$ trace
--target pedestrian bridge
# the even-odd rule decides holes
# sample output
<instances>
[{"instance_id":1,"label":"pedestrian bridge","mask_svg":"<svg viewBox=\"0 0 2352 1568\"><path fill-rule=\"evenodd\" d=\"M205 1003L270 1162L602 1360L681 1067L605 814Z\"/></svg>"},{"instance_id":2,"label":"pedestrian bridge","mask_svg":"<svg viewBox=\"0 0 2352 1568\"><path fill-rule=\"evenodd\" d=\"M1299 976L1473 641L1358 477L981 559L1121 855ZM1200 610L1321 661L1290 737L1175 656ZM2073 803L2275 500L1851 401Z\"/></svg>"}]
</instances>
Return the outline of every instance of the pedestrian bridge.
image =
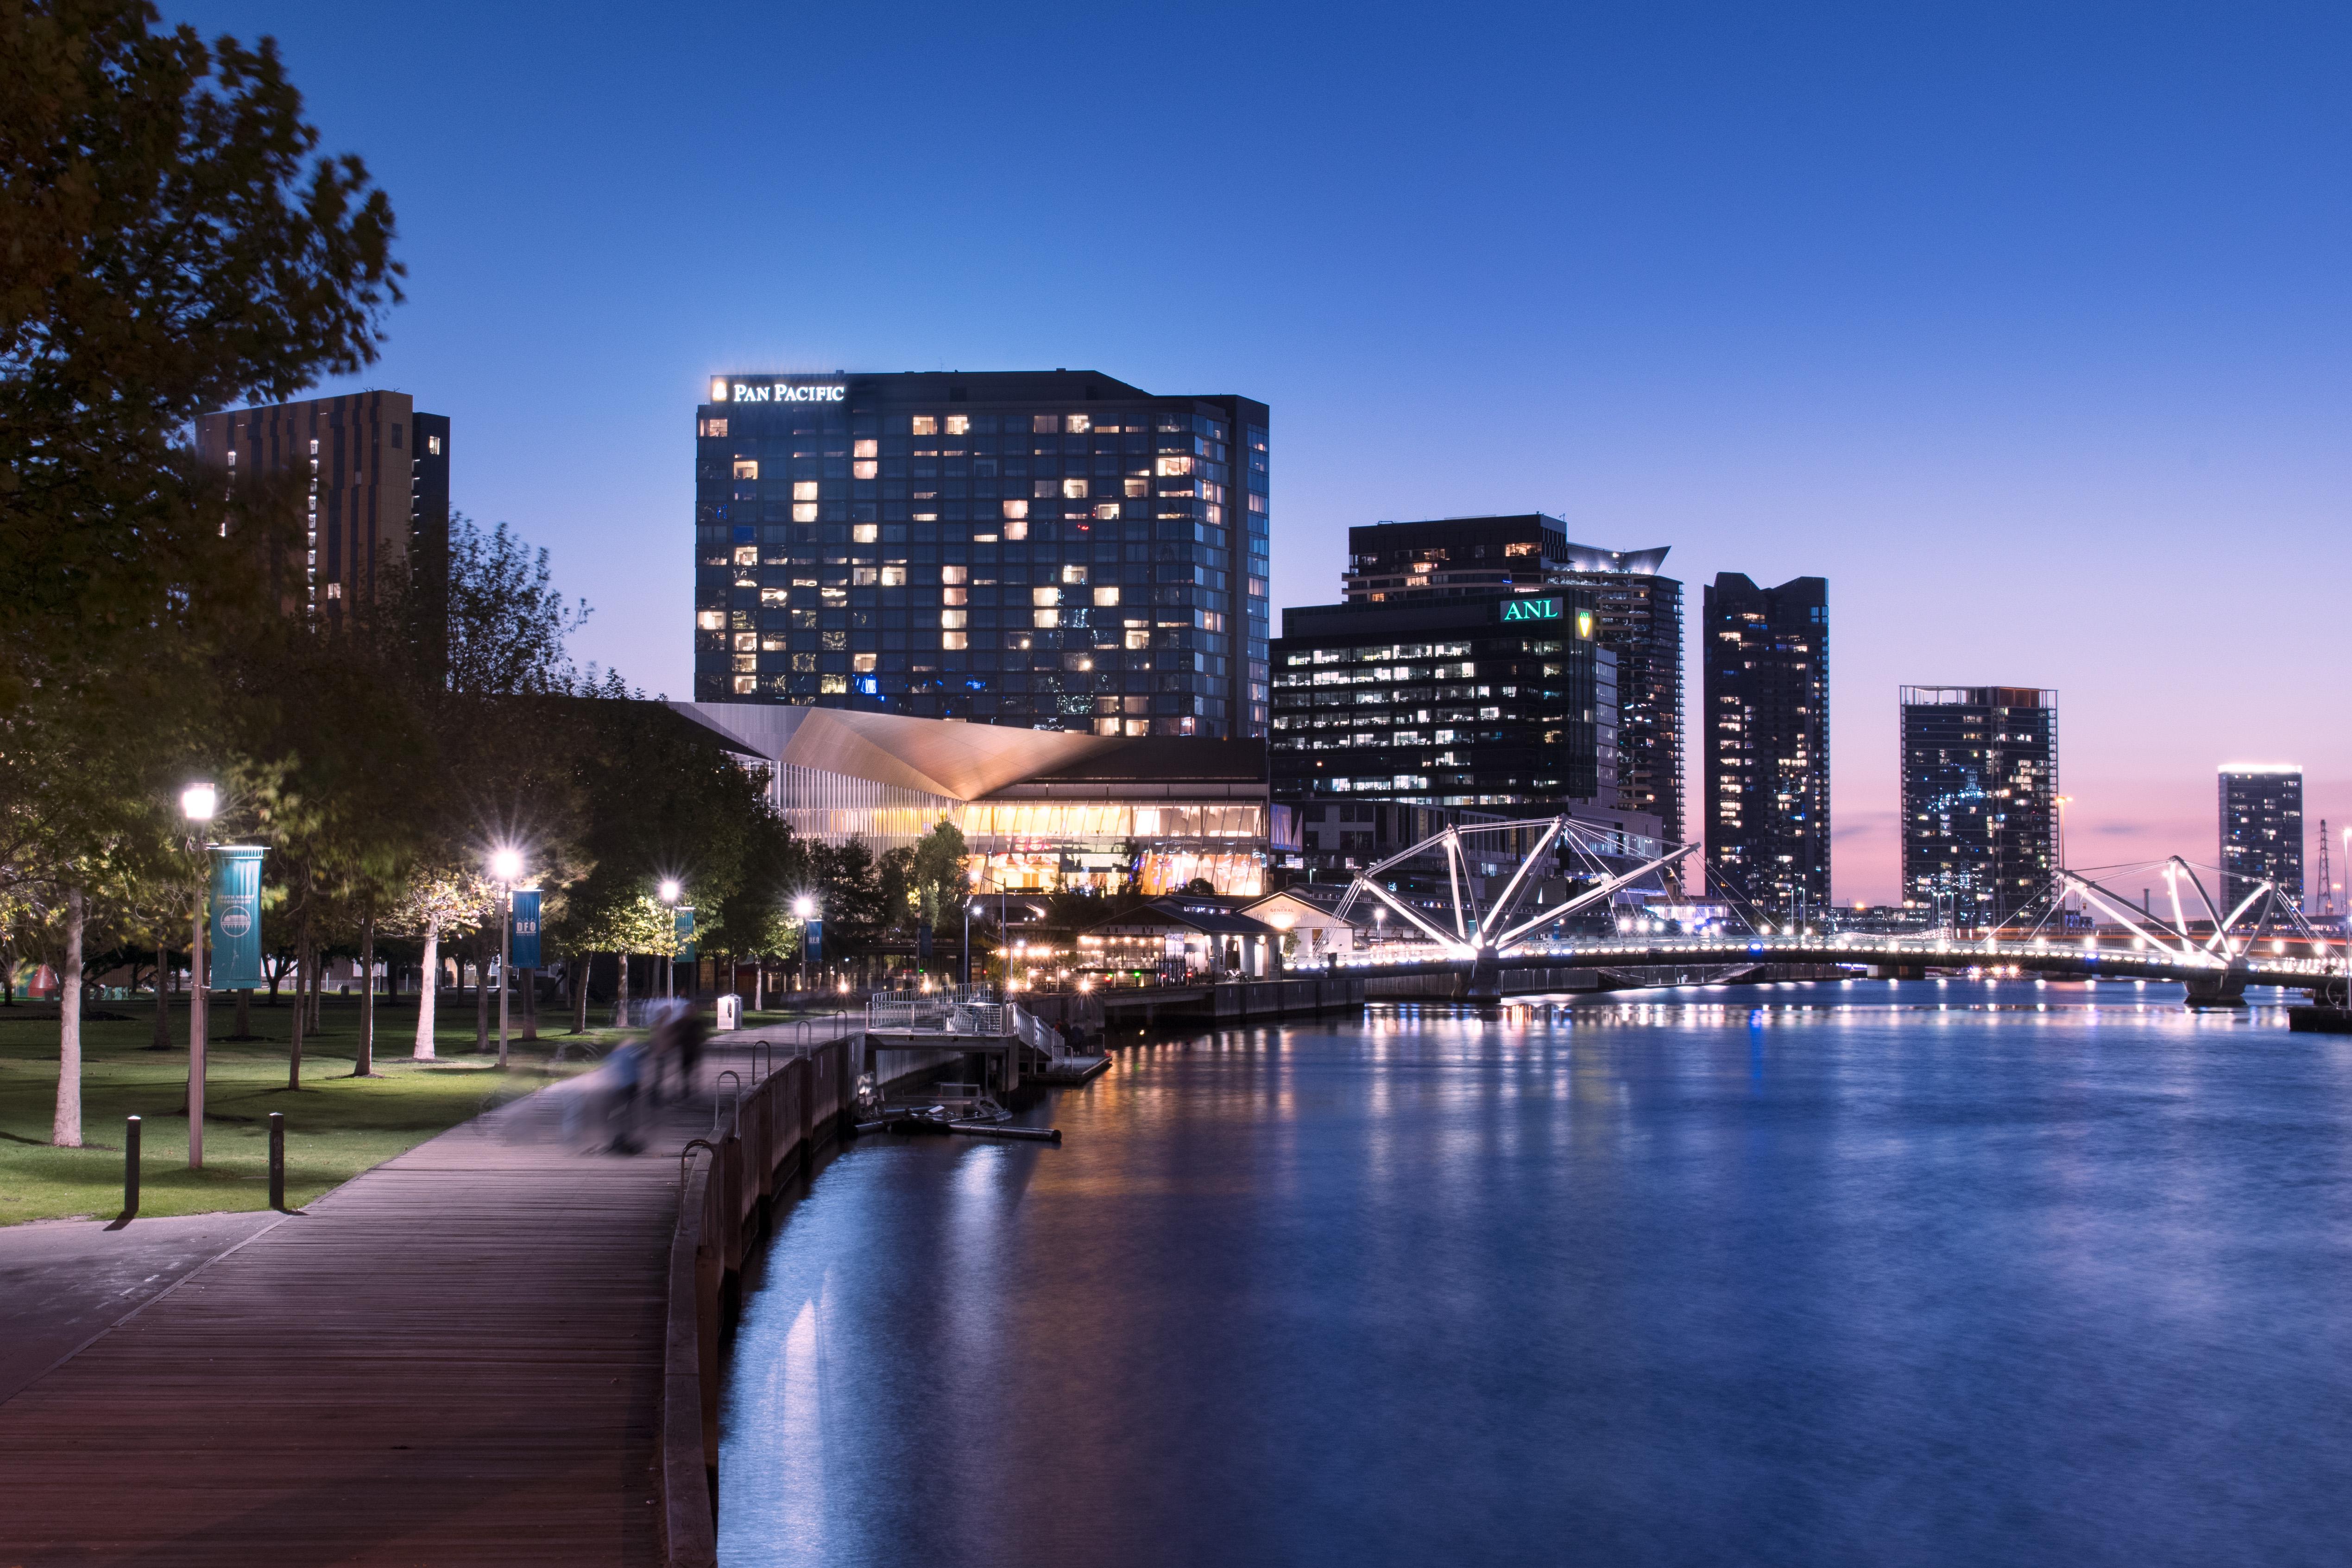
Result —
<instances>
[{"instance_id":1,"label":"pedestrian bridge","mask_svg":"<svg viewBox=\"0 0 2352 1568\"><path fill-rule=\"evenodd\" d=\"M1700 847L1684 843L1638 865L1627 865L1606 831L1563 817L1448 829L1360 873L1338 907L1341 916L1367 898L1399 917L1401 940L1338 959L1333 972L1373 977L1449 972L1467 977L1466 995L1492 994L1501 971L1533 968L1715 970L1726 980L1760 966L1839 966L1896 976L1922 974L1930 967L2054 976L2177 981L2187 986L2191 1004L2231 1005L2251 983L2324 991L2347 985L2347 942L2315 929L2273 883L2262 882L2225 914L2206 893L2196 869L2179 856L2143 866L2094 869L2147 873L2163 879L2169 913L2158 915L2145 896L2139 905L2082 872L2060 869L2041 898L1989 935L1816 933L1798 920L1777 921L1738 895L1720 871L1701 862L1701 879L1745 907L1747 931L1699 934L1653 931L1602 937L1570 936L1571 917L1606 913ZM1471 847L1481 837L1533 843L1489 899L1481 899L1471 862L1497 856ZM1416 904L1385 878L1394 867L1425 857L1442 858L1447 881L1440 897ZM1586 883L1559 902L1547 904L1543 890L1567 874ZM2098 926L2079 936L2065 910L2075 900Z\"/></svg>"}]
</instances>

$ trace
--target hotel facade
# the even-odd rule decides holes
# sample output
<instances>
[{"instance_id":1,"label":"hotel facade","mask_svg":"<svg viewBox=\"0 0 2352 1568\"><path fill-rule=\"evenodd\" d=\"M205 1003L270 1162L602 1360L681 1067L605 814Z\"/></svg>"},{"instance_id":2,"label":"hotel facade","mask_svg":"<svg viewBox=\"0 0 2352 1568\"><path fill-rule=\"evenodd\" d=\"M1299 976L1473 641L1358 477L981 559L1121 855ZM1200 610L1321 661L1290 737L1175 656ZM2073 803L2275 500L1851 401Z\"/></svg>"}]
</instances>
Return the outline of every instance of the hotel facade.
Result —
<instances>
[{"instance_id":1,"label":"hotel facade","mask_svg":"<svg viewBox=\"0 0 2352 1568\"><path fill-rule=\"evenodd\" d=\"M696 414L695 700L835 708L1118 737L1263 737L1268 723L1269 411L1238 395L1161 397L1094 371L713 376Z\"/></svg>"}]
</instances>

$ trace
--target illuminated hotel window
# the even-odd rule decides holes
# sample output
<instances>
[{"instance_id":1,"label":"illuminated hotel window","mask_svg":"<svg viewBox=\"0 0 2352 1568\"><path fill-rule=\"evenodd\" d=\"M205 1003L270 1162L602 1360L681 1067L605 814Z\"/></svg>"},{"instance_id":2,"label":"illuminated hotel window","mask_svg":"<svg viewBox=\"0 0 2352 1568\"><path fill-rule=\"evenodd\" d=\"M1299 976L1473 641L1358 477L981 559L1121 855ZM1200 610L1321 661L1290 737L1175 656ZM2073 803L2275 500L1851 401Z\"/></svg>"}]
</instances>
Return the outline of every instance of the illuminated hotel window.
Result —
<instances>
[{"instance_id":1,"label":"illuminated hotel window","mask_svg":"<svg viewBox=\"0 0 2352 1568\"><path fill-rule=\"evenodd\" d=\"M1097 606L1117 606L1119 602L1119 589L1115 586L1097 587L1093 592L1093 601Z\"/></svg>"},{"instance_id":2,"label":"illuminated hotel window","mask_svg":"<svg viewBox=\"0 0 2352 1568\"><path fill-rule=\"evenodd\" d=\"M1005 518L1025 518L1028 513L1028 504L1025 500L1009 499L1002 502L1002 513Z\"/></svg>"},{"instance_id":3,"label":"illuminated hotel window","mask_svg":"<svg viewBox=\"0 0 2352 1568\"><path fill-rule=\"evenodd\" d=\"M699 611L697 615L697 629L713 631L724 631L726 627L725 612L717 610Z\"/></svg>"},{"instance_id":4,"label":"illuminated hotel window","mask_svg":"<svg viewBox=\"0 0 2352 1568\"><path fill-rule=\"evenodd\" d=\"M1059 433L1060 422L1056 416L1049 414L1038 414L1032 417L1032 430L1034 434L1050 434Z\"/></svg>"},{"instance_id":5,"label":"illuminated hotel window","mask_svg":"<svg viewBox=\"0 0 2352 1568\"><path fill-rule=\"evenodd\" d=\"M1083 434L1088 431L1091 423L1090 416L1084 414L1070 414L1066 420L1066 430L1072 434Z\"/></svg>"},{"instance_id":6,"label":"illuminated hotel window","mask_svg":"<svg viewBox=\"0 0 2352 1568\"><path fill-rule=\"evenodd\" d=\"M1032 601L1034 605L1042 606L1058 605L1059 601L1059 589L1048 586L1032 589ZM1076 570L1082 572L1084 569L1065 569ZM1039 622L1039 624L1050 624L1050 622Z\"/></svg>"},{"instance_id":7,"label":"illuminated hotel window","mask_svg":"<svg viewBox=\"0 0 2352 1568\"><path fill-rule=\"evenodd\" d=\"M877 654L871 653L859 653L852 655L853 671L856 673L871 673L876 670Z\"/></svg>"},{"instance_id":8,"label":"illuminated hotel window","mask_svg":"<svg viewBox=\"0 0 2352 1568\"><path fill-rule=\"evenodd\" d=\"M872 439L860 439L855 442L853 456L859 459L871 459L878 456L878 443Z\"/></svg>"},{"instance_id":9,"label":"illuminated hotel window","mask_svg":"<svg viewBox=\"0 0 2352 1568\"><path fill-rule=\"evenodd\" d=\"M803 502L793 505L793 521L802 523L812 523L817 521L819 508L817 504L811 502Z\"/></svg>"},{"instance_id":10,"label":"illuminated hotel window","mask_svg":"<svg viewBox=\"0 0 2352 1568\"><path fill-rule=\"evenodd\" d=\"M759 476L759 464L755 459L737 458L733 465L733 476L740 480L756 480Z\"/></svg>"},{"instance_id":11,"label":"illuminated hotel window","mask_svg":"<svg viewBox=\"0 0 2352 1568\"><path fill-rule=\"evenodd\" d=\"M1026 538L1028 526L1025 521L1007 521L1003 526L1003 534L1005 540L1021 540ZM986 536L975 536L976 541L982 539Z\"/></svg>"},{"instance_id":12,"label":"illuminated hotel window","mask_svg":"<svg viewBox=\"0 0 2352 1568\"><path fill-rule=\"evenodd\" d=\"M853 526L853 542L861 543L878 543L878 526L874 524L859 524Z\"/></svg>"},{"instance_id":13,"label":"illuminated hotel window","mask_svg":"<svg viewBox=\"0 0 2352 1568\"><path fill-rule=\"evenodd\" d=\"M945 434L958 435L968 434L971 428L971 421L968 415L948 415L945 420Z\"/></svg>"},{"instance_id":14,"label":"illuminated hotel window","mask_svg":"<svg viewBox=\"0 0 2352 1568\"><path fill-rule=\"evenodd\" d=\"M853 478L873 480L878 476L878 462L861 459L853 462ZM872 444L868 443L860 443L860 446ZM862 492L861 494L872 494L869 492Z\"/></svg>"},{"instance_id":15,"label":"illuminated hotel window","mask_svg":"<svg viewBox=\"0 0 2352 1568\"><path fill-rule=\"evenodd\" d=\"M793 499L797 502L813 502L819 499L819 483L813 480L795 480L793 484Z\"/></svg>"},{"instance_id":16,"label":"illuminated hotel window","mask_svg":"<svg viewBox=\"0 0 2352 1568\"><path fill-rule=\"evenodd\" d=\"M929 435L938 434L938 423L935 416L928 415L914 415L911 421L911 434L918 435Z\"/></svg>"}]
</instances>

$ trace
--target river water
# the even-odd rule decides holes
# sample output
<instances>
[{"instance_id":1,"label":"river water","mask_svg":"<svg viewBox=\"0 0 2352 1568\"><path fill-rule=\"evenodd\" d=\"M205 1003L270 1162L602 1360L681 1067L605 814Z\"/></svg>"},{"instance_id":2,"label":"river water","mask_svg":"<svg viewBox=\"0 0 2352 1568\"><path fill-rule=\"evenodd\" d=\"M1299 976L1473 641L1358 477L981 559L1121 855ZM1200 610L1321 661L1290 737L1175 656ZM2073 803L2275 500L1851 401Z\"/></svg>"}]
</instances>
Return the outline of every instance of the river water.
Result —
<instances>
[{"instance_id":1,"label":"river water","mask_svg":"<svg viewBox=\"0 0 2352 1568\"><path fill-rule=\"evenodd\" d=\"M2277 1009L2190 1016L2174 987L1952 980L1673 990L1486 1016L1415 1009L1134 1046L1096 1083L1054 1095L1024 1118L1066 1130L1063 1147L871 1138L830 1161L786 1218L751 1290L733 1352L721 1475L721 1561L727 1564L1778 1563L2341 1564L2352 1559L2352 1037L2290 1035Z\"/></svg>"}]
</instances>

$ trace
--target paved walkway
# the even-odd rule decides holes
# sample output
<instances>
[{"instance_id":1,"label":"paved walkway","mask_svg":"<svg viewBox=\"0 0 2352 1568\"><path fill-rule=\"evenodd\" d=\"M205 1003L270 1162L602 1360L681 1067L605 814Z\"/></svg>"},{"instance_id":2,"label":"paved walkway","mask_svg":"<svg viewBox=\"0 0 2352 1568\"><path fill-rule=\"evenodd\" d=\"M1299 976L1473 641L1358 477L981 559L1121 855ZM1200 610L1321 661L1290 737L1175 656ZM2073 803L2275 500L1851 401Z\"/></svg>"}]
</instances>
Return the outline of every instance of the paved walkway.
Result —
<instances>
[{"instance_id":1,"label":"paved walkway","mask_svg":"<svg viewBox=\"0 0 2352 1568\"><path fill-rule=\"evenodd\" d=\"M150 1218L116 1230L109 1221L49 1221L0 1228L0 1402L4 1402L78 1350L202 1266L281 1218L266 1211Z\"/></svg>"},{"instance_id":2,"label":"paved walkway","mask_svg":"<svg viewBox=\"0 0 2352 1568\"><path fill-rule=\"evenodd\" d=\"M0 1568L70 1563L221 1564L252 1568L323 1564L653 1564L660 1556L655 1466L660 1401L667 1255L675 1219L678 1145L709 1128L709 1103L673 1108L648 1124L643 1155L588 1153L565 1134L567 1086L531 1097L435 1137L219 1254L83 1350L0 1403Z\"/></svg>"}]
</instances>

